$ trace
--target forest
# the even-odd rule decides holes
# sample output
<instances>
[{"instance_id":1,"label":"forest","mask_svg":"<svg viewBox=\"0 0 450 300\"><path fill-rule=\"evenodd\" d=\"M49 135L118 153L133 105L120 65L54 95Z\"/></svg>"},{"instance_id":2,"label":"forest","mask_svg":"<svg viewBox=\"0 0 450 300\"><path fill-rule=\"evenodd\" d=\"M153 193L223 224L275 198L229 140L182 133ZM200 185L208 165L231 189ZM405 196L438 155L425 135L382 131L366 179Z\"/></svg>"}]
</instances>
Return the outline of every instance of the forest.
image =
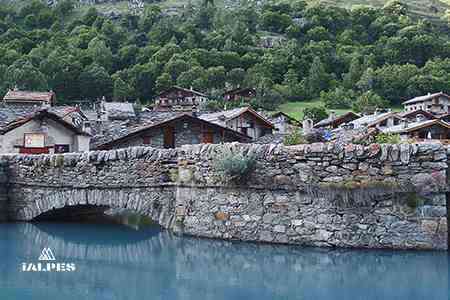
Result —
<instances>
[{"instance_id":1,"label":"forest","mask_svg":"<svg viewBox=\"0 0 450 300\"><path fill-rule=\"evenodd\" d=\"M382 8L356 7L349 9L323 5L310 5L303 1L263 1L261 5L248 1L232 9L221 8L209 1L194 5L189 2L179 14L166 14L157 5L147 4L142 14L125 13L113 19L99 12L93 6L80 16L75 14L75 3L70 0L62 0L52 8L40 1L34 0L21 7L0 4L0 95L14 87L26 90L51 90L56 91L59 103L70 103L76 101L94 101L104 96L111 100L150 103L159 92L173 85L194 89L206 93L213 99L211 106L220 106L221 95L225 90L241 87L254 87L259 95L250 103L258 108L273 110L284 102L318 100L330 109L350 109L361 111L384 106L397 106L404 100L431 92L450 91L450 53L449 24L410 17L407 4L392 0Z\"/></svg>"}]
</instances>

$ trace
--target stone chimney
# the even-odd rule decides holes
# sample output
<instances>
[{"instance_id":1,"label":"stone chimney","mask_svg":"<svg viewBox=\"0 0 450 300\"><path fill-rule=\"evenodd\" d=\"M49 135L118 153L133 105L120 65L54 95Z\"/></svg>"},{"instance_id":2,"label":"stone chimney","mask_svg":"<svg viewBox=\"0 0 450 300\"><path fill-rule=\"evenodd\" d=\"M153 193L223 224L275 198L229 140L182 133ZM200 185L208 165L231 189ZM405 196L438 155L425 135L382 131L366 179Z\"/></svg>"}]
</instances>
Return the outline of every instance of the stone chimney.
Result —
<instances>
[{"instance_id":1,"label":"stone chimney","mask_svg":"<svg viewBox=\"0 0 450 300\"><path fill-rule=\"evenodd\" d=\"M308 133L312 130L313 126L313 121L310 119L305 119L305 121L304 119L302 123L303 129L303 133L307 134Z\"/></svg>"},{"instance_id":2,"label":"stone chimney","mask_svg":"<svg viewBox=\"0 0 450 300\"><path fill-rule=\"evenodd\" d=\"M334 111L330 111L329 115L329 119L332 120L334 120L336 117L336 112Z\"/></svg>"},{"instance_id":3,"label":"stone chimney","mask_svg":"<svg viewBox=\"0 0 450 300\"><path fill-rule=\"evenodd\" d=\"M82 131L88 133L88 134L92 134L92 132L91 125L89 121L84 121L82 127Z\"/></svg>"}]
</instances>

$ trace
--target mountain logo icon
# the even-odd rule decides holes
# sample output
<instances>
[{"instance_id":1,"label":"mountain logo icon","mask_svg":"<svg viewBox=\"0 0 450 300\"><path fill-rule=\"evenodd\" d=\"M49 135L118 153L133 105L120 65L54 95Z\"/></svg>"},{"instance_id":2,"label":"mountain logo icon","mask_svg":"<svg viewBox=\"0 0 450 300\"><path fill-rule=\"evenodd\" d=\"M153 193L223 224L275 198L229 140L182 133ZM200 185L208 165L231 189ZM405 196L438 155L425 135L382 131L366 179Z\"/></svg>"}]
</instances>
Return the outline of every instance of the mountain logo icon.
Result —
<instances>
[{"instance_id":1,"label":"mountain logo icon","mask_svg":"<svg viewBox=\"0 0 450 300\"><path fill-rule=\"evenodd\" d=\"M41 253L41 254L38 259L40 260L38 261L55 261L56 259L51 249L49 248L44 248Z\"/></svg>"}]
</instances>

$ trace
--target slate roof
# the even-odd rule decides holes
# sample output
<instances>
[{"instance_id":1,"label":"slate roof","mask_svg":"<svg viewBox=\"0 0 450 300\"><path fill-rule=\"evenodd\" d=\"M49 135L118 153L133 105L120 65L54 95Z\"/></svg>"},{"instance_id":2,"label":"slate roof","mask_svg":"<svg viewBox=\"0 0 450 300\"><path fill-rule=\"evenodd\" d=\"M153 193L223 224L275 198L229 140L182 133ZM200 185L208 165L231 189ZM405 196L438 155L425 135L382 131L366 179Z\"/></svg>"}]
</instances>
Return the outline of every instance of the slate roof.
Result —
<instances>
[{"instance_id":1,"label":"slate roof","mask_svg":"<svg viewBox=\"0 0 450 300\"><path fill-rule=\"evenodd\" d=\"M333 116L331 115L325 119L322 120L315 124L314 127L324 127L334 124L332 123L340 122L340 121L350 117L350 118L354 118L354 120L361 118L358 114L352 112L348 112L346 113L338 116L336 115Z\"/></svg>"},{"instance_id":2,"label":"slate roof","mask_svg":"<svg viewBox=\"0 0 450 300\"><path fill-rule=\"evenodd\" d=\"M398 115L404 118L415 117L420 114L429 119L435 119L436 117L431 113L427 111L420 109L411 111L404 112L400 112Z\"/></svg>"},{"instance_id":3,"label":"slate roof","mask_svg":"<svg viewBox=\"0 0 450 300\"><path fill-rule=\"evenodd\" d=\"M402 103L404 105L417 103L429 100L436 97L440 97L442 96L448 98L450 98L450 96L442 92L437 93L431 94L430 94L413 98Z\"/></svg>"},{"instance_id":4,"label":"slate roof","mask_svg":"<svg viewBox=\"0 0 450 300\"><path fill-rule=\"evenodd\" d=\"M417 130L423 128L429 127L434 125L438 125L450 129L450 124L444 121L438 119L434 119L432 120L426 120L418 122L412 122L407 124L409 125L405 128L404 124L402 124L390 127L383 129L383 132L388 133L405 133Z\"/></svg>"},{"instance_id":5,"label":"slate roof","mask_svg":"<svg viewBox=\"0 0 450 300\"><path fill-rule=\"evenodd\" d=\"M242 108L237 108L229 110L212 113L208 113L202 114L198 117L204 120L215 123L222 126L226 126L227 121L235 118L242 114L247 112L253 115L258 119L264 123L269 127L273 128L275 126L271 122L261 115L249 107L240 107Z\"/></svg>"},{"instance_id":6,"label":"slate roof","mask_svg":"<svg viewBox=\"0 0 450 300\"><path fill-rule=\"evenodd\" d=\"M357 119L350 122L352 124L356 127L366 126L367 127L373 126L383 121L392 116L400 119L400 116L396 115L398 114L394 112L386 112L382 113L376 113L369 115L367 115Z\"/></svg>"},{"instance_id":7,"label":"slate roof","mask_svg":"<svg viewBox=\"0 0 450 300\"><path fill-rule=\"evenodd\" d=\"M13 90L9 90L5 96L4 96L3 100L7 102L10 101L14 101L16 100L30 102L45 102L51 104L56 101L56 96L54 92L45 92L25 91Z\"/></svg>"},{"instance_id":8,"label":"slate roof","mask_svg":"<svg viewBox=\"0 0 450 300\"><path fill-rule=\"evenodd\" d=\"M136 117L136 114L132 103L122 102L102 102L102 106L109 119L123 120Z\"/></svg>"},{"instance_id":9,"label":"slate roof","mask_svg":"<svg viewBox=\"0 0 450 300\"><path fill-rule=\"evenodd\" d=\"M180 113L182 114L175 115L171 118L158 122L150 123L146 125L142 126L134 126L134 127L130 124L118 124L117 131L110 133L117 134L115 138L111 139L108 141L95 140L94 143L96 149L106 149L116 143L120 142L125 141L134 137L149 129L156 128L173 121L186 119L188 120L200 122L212 127L215 127L226 131L244 140L250 140L251 138L246 135L232 129L215 124L193 116L187 113ZM112 129L110 126L110 130Z\"/></svg>"},{"instance_id":10,"label":"slate roof","mask_svg":"<svg viewBox=\"0 0 450 300\"><path fill-rule=\"evenodd\" d=\"M40 107L24 106L15 106L4 105L0 106L0 128L2 128L8 124L9 123L19 118L22 118L27 116L40 109L42 109Z\"/></svg>"},{"instance_id":11,"label":"slate roof","mask_svg":"<svg viewBox=\"0 0 450 300\"><path fill-rule=\"evenodd\" d=\"M72 123L64 121L59 115L54 112L50 111L47 109L39 109L23 115L17 115L15 118L8 122L3 124L0 129L0 132L3 134L23 125L32 120L36 118L46 118L51 119L65 127L70 130L78 134L83 135L91 135L86 132L82 131L82 129L75 126Z\"/></svg>"},{"instance_id":12,"label":"slate roof","mask_svg":"<svg viewBox=\"0 0 450 300\"><path fill-rule=\"evenodd\" d=\"M145 126L147 126L162 122L165 120L171 119L184 113L180 112L168 112L150 111L140 112L137 119L121 120L113 120L103 121L100 123L92 122L91 127L93 131L93 137L91 140L91 148L96 148L100 145L108 143L114 140L120 139L137 130ZM93 113L87 113L93 115Z\"/></svg>"}]
</instances>

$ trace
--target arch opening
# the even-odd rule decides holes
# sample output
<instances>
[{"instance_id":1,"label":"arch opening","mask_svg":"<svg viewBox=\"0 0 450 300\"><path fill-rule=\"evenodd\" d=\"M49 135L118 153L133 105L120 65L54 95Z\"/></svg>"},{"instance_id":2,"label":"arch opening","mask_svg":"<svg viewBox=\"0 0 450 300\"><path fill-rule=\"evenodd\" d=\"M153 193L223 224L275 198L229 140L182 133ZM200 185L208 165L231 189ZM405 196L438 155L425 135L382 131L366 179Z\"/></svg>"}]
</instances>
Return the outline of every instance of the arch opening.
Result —
<instances>
[{"instance_id":1,"label":"arch opening","mask_svg":"<svg viewBox=\"0 0 450 300\"><path fill-rule=\"evenodd\" d=\"M127 226L137 230L144 227L161 227L160 225L149 217L141 213L129 209L115 208L111 208L110 206L102 205L96 205L84 204L82 205L64 206L61 208L54 208L38 215L31 219L31 222L37 223L44 222L48 223L51 222L85 223L108 224L118 224Z\"/></svg>"}]
</instances>

